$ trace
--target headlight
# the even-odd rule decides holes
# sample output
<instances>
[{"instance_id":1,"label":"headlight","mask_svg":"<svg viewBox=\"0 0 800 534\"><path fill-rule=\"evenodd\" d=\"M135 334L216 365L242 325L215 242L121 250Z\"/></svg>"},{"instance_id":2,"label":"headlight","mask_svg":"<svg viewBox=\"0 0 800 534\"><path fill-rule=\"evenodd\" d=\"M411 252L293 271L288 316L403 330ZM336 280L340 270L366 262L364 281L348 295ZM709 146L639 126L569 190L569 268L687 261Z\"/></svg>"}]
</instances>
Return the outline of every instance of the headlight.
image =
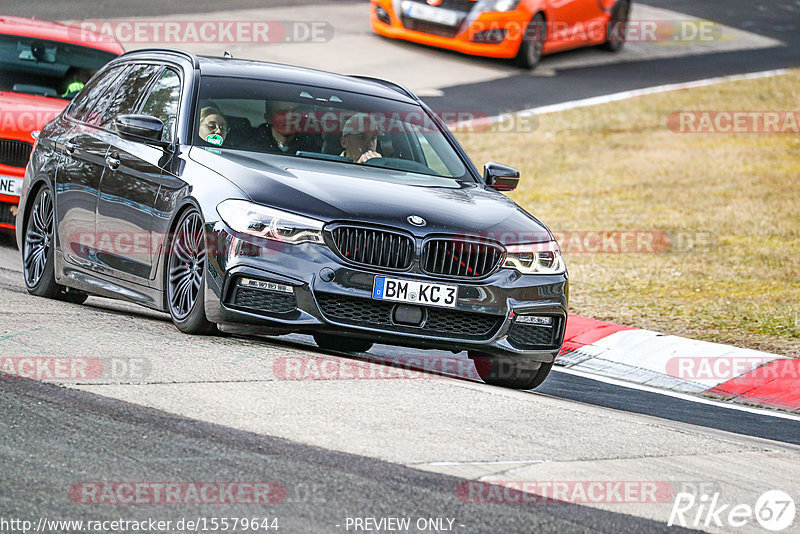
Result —
<instances>
[{"instance_id":1,"label":"headlight","mask_svg":"<svg viewBox=\"0 0 800 534\"><path fill-rule=\"evenodd\" d=\"M565 272L565 264L558 244L554 240L546 243L514 245L506 246L507 250L507 256L503 268L513 268L523 274L560 274Z\"/></svg>"},{"instance_id":2,"label":"headlight","mask_svg":"<svg viewBox=\"0 0 800 534\"><path fill-rule=\"evenodd\" d=\"M486 0L481 7L481 11L492 11L503 12L510 11L516 9L521 0Z\"/></svg>"},{"instance_id":3,"label":"headlight","mask_svg":"<svg viewBox=\"0 0 800 534\"><path fill-rule=\"evenodd\" d=\"M323 225L321 221L256 204L242 200L229 199L224 201L217 206L217 211L222 219L229 227L238 232L254 236L293 244L308 243L323 243L322 231Z\"/></svg>"}]
</instances>

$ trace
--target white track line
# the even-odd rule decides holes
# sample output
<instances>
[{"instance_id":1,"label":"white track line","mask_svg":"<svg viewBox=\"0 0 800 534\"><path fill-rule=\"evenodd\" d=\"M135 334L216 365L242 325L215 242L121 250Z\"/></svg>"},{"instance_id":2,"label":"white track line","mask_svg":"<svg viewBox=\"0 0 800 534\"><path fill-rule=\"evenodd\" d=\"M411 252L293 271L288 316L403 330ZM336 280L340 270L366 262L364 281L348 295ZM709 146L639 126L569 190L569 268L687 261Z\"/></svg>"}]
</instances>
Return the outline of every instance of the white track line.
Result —
<instances>
[{"instance_id":1,"label":"white track line","mask_svg":"<svg viewBox=\"0 0 800 534\"><path fill-rule=\"evenodd\" d=\"M779 69L746 74L725 76L699 80L689 82L657 86L594 97L551 105L537 107L499 115L480 120L482 122L486 121L492 124L505 120L516 115L540 115L616 102L641 96L649 95L685 89L689 89L709 86L721 83L757 79L785 75L789 73L789 69ZM457 127L466 123L456 123L453 128Z\"/></svg>"},{"instance_id":2,"label":"white track line","mask_svg":"<svg viewBox=\"0 0 800 534\"><path fill-rule=\"evenodd\" d=\"M425 463L419 465L440 466L459 466L472 465L476 466L485 465L505 465L528 464L536 464L547 463L547 460L508 460L504 461L481 461L465 462L443 461Z\"/></svg>"},{"instance_id":3,"label":"white track line","mask_svg":"<svg viewBox=\"0 0 800 534\"><path fill-rule=\"evenodd\" d=\"M800 422L800 416L789 413L741 405L730 401L720 401L690 394L677 392L625 381L617 379L576 370L569 368L553 367L552 372L559 372L631 389L638 390L673 397L683 400L751 413L796 421Z\"/></svg>"},{"instance_id":4,"label":"white track line","mask_svg":"<svg viewBox=\"0 0 800 534\"><path fill-rule=\"evenodd\" d=\"M527 113L546 114L578 108L598 105L625 100L636 97L685 89L689 89L709 86L721 83L773 77L788 74L789 69L772 70L746 74L725 76L682 83L664 85L606 95L568 102L524 110L516 113Z\"/></svg>"}]
</instances>

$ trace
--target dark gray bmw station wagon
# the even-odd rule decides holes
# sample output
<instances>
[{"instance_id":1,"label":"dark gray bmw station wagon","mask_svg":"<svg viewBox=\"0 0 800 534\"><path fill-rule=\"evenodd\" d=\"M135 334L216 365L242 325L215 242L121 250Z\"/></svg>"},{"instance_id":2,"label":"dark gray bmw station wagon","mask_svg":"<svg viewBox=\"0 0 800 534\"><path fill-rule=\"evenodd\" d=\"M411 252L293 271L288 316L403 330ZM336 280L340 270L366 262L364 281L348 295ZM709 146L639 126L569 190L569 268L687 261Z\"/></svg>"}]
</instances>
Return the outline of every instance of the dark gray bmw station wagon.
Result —
<instances>
[{"instance_id":1,"label":"dark gray bmw station wagon","mask_svg":"<svg viewBox=\"0 0 800 534\"><path fill-rule=\"evenodd\" d=\"M447 127L421 100L403 87L387 81L235 59L198 57L181 51L151 49L124 54L97 73L61 115L41 130L26 172L16 229L29 293L81 303L90 294L122 299L169 313L178 329L189 334L242 333L311 333L321 348L349 352L368 351L373 343L468 352L486 383L521 389L535 388L545 379L562 344L567 317L568 275L559 247L544 224L499 192L515 189L520 173L509 167L489 162L480 174Z\"/></svg>"}]
</instances>

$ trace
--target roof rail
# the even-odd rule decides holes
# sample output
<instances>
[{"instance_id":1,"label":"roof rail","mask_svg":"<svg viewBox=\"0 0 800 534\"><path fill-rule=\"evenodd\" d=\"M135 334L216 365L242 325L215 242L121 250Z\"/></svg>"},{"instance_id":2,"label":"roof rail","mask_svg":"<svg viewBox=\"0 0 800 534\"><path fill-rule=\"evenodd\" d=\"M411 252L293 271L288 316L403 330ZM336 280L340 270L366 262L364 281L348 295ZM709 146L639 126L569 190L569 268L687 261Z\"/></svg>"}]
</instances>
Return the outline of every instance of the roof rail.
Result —
<instances>
[{"instance_id":1,"label":"roof rail","mask_svg":"<svg viewBox=\"0 0 800 534\"><path fill-rule=\"evenodd\" d=\"M361 75L350 75L350 77L359 79L367 81L371 81L377 83L394 90L411 98L416 101L418 100L418 97L415 95L408 89L402 85L391 81L376 77Z\"/></svg>"},{"instance_id":2,"label":"roof rail","mask_svg":"<svg viewBox=\"0 0 800 534\"><path fill-rule=\"evenodd\" d=\"M137 49L126 52L120 57L143 53L151 53L155 52L172 54L181 56L191 61L195 69L199 68L199 61L196 55L186 51L178 49L166 48L145 48L143 49Z\"/></svg>"}]
</instances>

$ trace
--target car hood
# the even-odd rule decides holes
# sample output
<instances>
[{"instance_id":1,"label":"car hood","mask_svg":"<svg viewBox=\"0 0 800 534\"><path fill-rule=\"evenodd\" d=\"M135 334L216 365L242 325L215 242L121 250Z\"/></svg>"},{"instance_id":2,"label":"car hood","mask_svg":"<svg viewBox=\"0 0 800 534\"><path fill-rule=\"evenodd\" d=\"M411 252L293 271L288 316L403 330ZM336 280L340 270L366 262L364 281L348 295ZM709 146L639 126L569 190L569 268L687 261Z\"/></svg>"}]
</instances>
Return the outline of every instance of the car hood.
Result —
<instances>
[{"instance_id":1,"label":"car hood","mask_svg":"<svg viewBox=\"0 0 800 534\"><path fill-rule=\"evenodd\" d=\"M542 242L551 239L550 233L542 223L516 205L513 201L499 193L476 184L461 183L453 180L359 165L353 165L293 157L193 147L190 153L192 159L220 173L244 191L254 202L327 221L355 221L401 228L419 236L435 233L466 234L488 238L505 243ZM427 224L422 228L411 225L407 218L413 215L424 218Z\"/></svg>"},{"instance_id":2,"label":"car hood","mask_svg":"<svg viewBox=\"0 0 800 534\"><path fill-rule=\"evenodd\" d=\"M58 116L69 103L67 100L10 92L0 91L0 128L0 137L23 140L32 143L31 132L43 128L46 123Z\"/></svg>"}]
</instances>

